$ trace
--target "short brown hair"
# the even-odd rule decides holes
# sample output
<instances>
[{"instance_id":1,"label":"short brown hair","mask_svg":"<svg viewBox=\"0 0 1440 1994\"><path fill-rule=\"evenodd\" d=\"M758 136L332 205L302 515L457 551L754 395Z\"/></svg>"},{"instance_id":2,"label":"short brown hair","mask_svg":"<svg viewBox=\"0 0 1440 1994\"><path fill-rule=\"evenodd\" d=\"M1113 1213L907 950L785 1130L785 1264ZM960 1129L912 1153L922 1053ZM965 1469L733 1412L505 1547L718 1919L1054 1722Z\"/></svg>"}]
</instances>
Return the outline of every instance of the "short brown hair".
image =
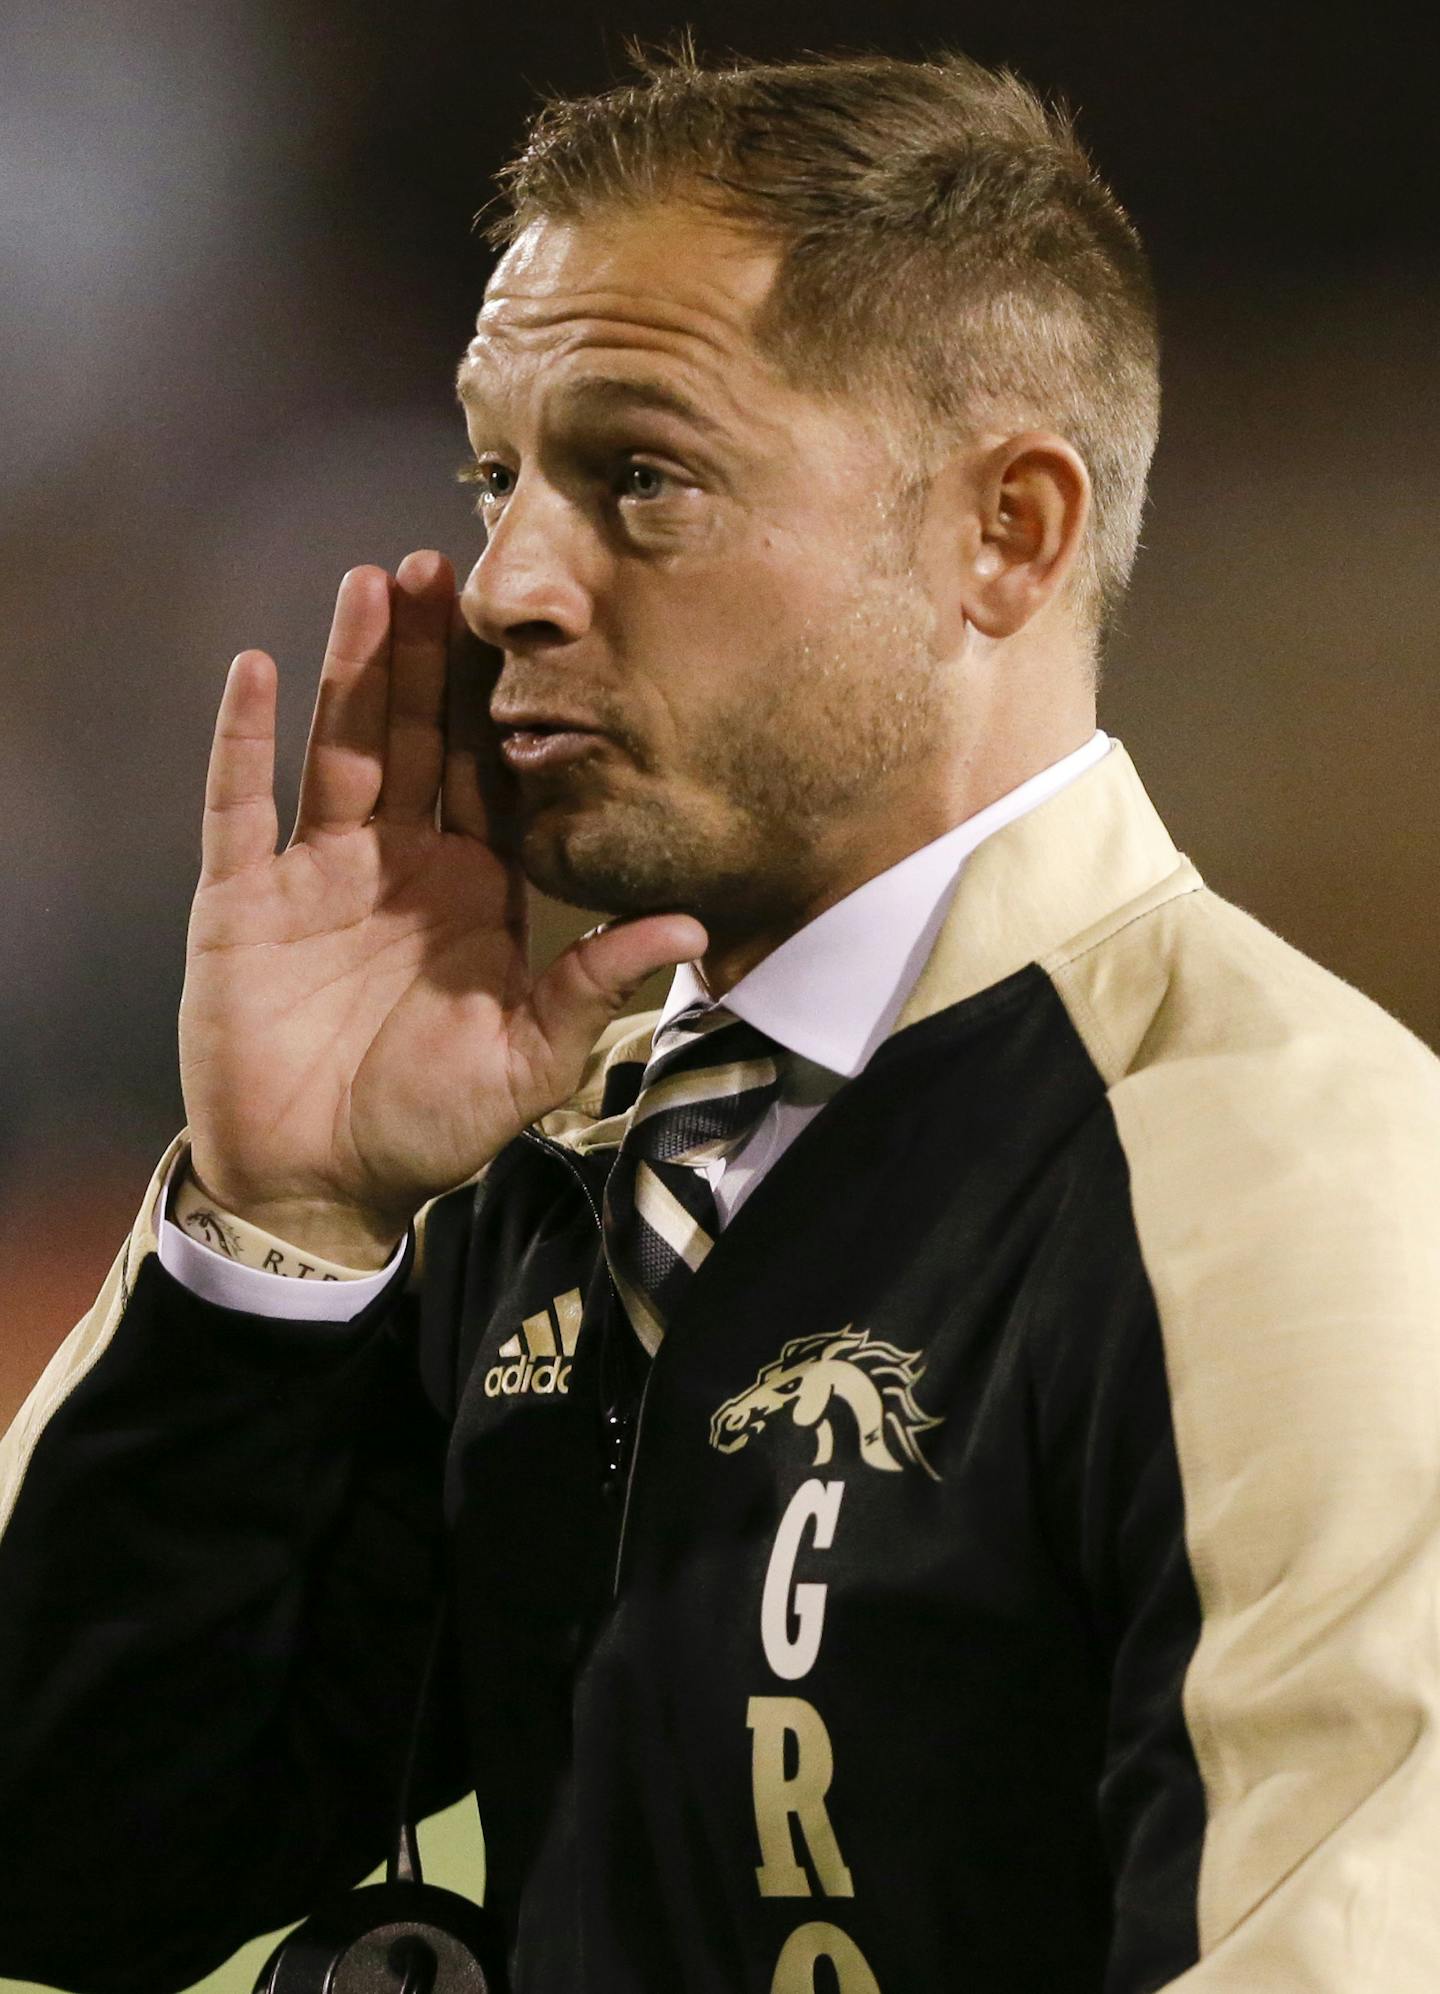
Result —
<instances>
[{"instance_id":1,"label":"short brown hair","mask_svg":"<svg viewBox=\"0 0 1440 1994\"><path fill-rule=\"evenodd\" d=\"M950 52L922 62L869 54L705 66L686 39L656 56L634 52L643 80L593 96L548 101L531 122L523 149L499 174L503 210L490 239L504 246L536 219L578 219L607 205L696 198L770 235L780 247L779 269L756 334L790 381L809 390L874 398L904 427L910 462L985 424L1054 427L1085 459L1094 490L1091 523L1073 587L1080 620L1098 633L1115 610L1133 564L1158 418L1158 341L1147 261L1129 218L1095 173L1064 110L1047 107L1021 80Z\"/></svg>"}]
</instances>

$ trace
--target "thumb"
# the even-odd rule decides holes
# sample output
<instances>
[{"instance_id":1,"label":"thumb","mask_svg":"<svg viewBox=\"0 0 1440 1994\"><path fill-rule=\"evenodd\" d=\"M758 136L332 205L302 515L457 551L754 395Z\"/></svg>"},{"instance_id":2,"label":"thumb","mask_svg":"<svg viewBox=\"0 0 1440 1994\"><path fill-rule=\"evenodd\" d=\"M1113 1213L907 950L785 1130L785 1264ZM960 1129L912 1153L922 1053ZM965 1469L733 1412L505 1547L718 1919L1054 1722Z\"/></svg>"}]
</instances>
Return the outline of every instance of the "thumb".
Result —
<instances>
[{"instance_id":1,"label":"thumb","mask_svg":"<svg viewBox=\"0 0 1440 1994\"><path fill-rule=\"evenodd\" d=\"M566 949L535 983L529 1006L557 1071L578 1076L599 1035L650 974L661 969L698 958L709 944L705 928L690 915L666 914L621 921L596 928Z\"/></svg>"}]
</instances>

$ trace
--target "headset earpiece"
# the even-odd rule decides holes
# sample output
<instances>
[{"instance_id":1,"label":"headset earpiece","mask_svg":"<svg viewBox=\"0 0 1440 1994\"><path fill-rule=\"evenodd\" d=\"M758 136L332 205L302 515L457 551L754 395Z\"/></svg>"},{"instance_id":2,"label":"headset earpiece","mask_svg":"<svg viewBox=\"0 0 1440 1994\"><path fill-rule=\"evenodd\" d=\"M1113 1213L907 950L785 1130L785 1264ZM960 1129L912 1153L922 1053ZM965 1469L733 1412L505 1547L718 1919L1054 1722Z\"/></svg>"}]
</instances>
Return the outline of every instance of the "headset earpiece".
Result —
<instances>
[{"instance_id":1,"label":"headset earpiece","mask_svg":"<svg viewBox=\"0 0 1440 1994\"><path fill-rule=\"evenodd\" d=\"M494 1922L482 1908L454 1892L418 1881L398 1880L358 1888L323 1906L283 1939L262 1970L253 1994L505 1994L504 1943Z\"/></svg>"}]
</instances>

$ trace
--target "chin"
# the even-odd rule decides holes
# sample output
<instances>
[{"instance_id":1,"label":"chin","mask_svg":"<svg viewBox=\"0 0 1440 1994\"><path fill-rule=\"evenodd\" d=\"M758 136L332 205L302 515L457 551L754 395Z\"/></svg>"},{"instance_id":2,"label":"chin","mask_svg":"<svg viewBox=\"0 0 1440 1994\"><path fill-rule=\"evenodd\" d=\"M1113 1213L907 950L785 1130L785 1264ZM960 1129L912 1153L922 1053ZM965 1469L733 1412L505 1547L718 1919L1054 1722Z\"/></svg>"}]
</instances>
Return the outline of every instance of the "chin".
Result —
<instances>
[{"instance_id":1,"label":"chin","mask_svg":"<svg viewBox=\"0 0 1440 1994\"><path fill-rule=\"evenodd\" d=\"M560 902L612 916L668 911L682 905L675 893L691 882L676 880L674 870L640 825L615 822L617 815L628 818L638 813L601 808L569 812L553 807L537 811L523 829L520 844L521 866L532 887Z\"/></svg>"},{"instance_id":2,"label":"chin","mask_svg":"<svg viewBox=\"0 0 1440 1994\"><path fill-rule=\"evenodd\" d=\"M539 891L566 904L614 917L686 911L701 919L746 908L765 897L763 883L768 869L757 852L739 852L712 828L687 821L680 813L647 800L644 804L611 805L570 812L542 808L523 826L519 860L529 882Z\"/></svg>"}]
</instances>

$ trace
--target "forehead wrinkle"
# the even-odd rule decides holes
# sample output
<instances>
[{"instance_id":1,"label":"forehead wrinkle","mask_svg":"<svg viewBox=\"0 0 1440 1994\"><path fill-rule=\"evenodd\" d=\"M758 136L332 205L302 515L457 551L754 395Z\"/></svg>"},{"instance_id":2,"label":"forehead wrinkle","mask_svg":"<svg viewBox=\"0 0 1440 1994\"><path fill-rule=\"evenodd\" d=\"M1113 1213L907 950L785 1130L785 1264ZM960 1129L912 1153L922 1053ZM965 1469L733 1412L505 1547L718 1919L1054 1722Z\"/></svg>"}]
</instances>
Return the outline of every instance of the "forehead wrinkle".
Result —
<instances>
[{"instance_id":1,"label":"forehead wrinkle","mask_svg":"<svg viewBox=\"0 0 1440 1994\"><path fill-rule=\"evenodd\" d=\"M487 289L477 321L477 333L490 325L502 331L508 319L517 331L539 331L576 319L603 320L690 337L724 351L735 351L748 341L754 310L762 300L738 298L719 281L709 285L691 278L691 296L677 295L673 288L661 290L601 283L569 289Z\"/></svg>"},{"instance_id":2,"label":"forehead wrinkle","mask_svg":"<svg viewBox=\"0 0 1440 1994\"><path fill-rule=\"evenodd\" d=\"M711 436L724 437L727 433L724 425L676 386L654 377L595 374L571 379L556 389L555 401L576 413L647 410L670 414ZM479 408L487 405L487 397L463 364L458 389L461 400Z\"/></svg>"},{"instance_id":3,"label":"forehead wrinkle","mask_svg":"<svg viewBox=\"0 0 1440 1994\"><path fill-rule=\"evenodd\" d=\"M739 357L754 368L757 361L732 342L728 344L678 324L663 326L650 317L590 314L578 315L568 312L526 325L487 321L482 313L461 367L490 360L503 366L528 360L566 359L590 349L650 353L694 372L709 381L723 385L723 376Z\"/></svg>"},{"instance_id":4,"label":"forehead wrinkle","mask_svg":"<svg viewBox=\"0 0 1440 1994\"><path fill-rule=\"evenodd\" d=\"M699 394L655 375L597 373L562 376L552 390L552 403L578 414L630 408L668 412L716 441L738 444L742 438L779 440L788 435L790 426L783 415L768 420L755 403L724 378L724 370L662 347L660 352L698 380ZM506 339L492 341L487 330L472 340L457 374L456 391L463 406L476 414L492 414L510 392L525 393L527 349ZM559 348L560 360L582 362L587 354L600 358L607 346L624 354L636 351L640 344L607 339L602 346L579 330ZM718 402L724 414L713 414L703 404L709 399Z\"/></svg>"}]
</instances>

